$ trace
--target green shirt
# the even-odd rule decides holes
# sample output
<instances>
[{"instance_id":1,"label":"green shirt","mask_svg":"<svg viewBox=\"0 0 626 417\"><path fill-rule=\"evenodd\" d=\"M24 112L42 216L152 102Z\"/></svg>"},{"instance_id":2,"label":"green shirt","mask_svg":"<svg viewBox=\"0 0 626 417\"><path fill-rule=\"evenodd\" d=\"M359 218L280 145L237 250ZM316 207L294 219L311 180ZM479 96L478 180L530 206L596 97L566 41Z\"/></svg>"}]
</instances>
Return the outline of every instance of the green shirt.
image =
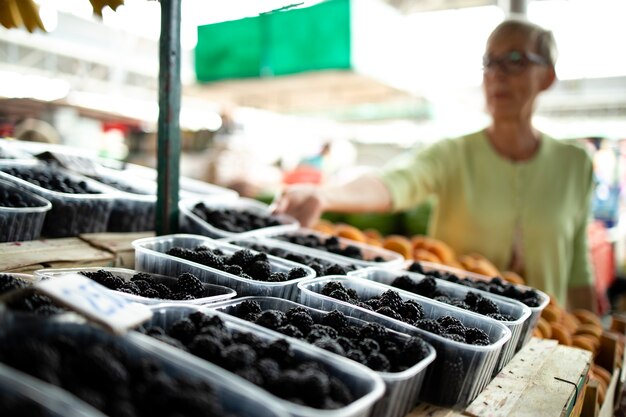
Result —
<instances>
[{"instance_id":1,"label":"green shirt","mask_svg":"<svg viewBox=\"0 0 626 417\"><path fill-rule=\"evenodd\" d=\"M565 306L568 288L593 284L587 244L586 227L590 212L590 202L593 183L591 160L586 151L577 146L559 142L543 134L538 152L530 160L515 162L502 158L491 145L484 130L464 137L441 141L423 150L402 155L382 169L381 178L390 190L394 210L405 210L433 195L437 197L438 203L431 220L430 235L447 243L459 254L477 252L483 254L501 270L506 270L510 265L514 238L517 229L524 260L524 277L528 285L551 293Z\"/></svg>"}]
</instances>

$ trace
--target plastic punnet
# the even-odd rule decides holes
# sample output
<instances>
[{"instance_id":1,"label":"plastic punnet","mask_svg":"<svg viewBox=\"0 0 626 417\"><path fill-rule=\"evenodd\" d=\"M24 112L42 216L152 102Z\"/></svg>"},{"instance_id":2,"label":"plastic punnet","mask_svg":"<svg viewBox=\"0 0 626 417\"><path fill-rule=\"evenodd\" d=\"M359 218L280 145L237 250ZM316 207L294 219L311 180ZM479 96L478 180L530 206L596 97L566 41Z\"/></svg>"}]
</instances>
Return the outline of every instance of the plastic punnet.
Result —
<instances>
[{"instance_id":1,"label":"plastic punnet","mask_svg":"<svg viewBox=\"0 0 626 417\"><path fill-rule=\"evenodd\" d=\"M0 242L19 241L26 241L38 239L40 236L46 214L52 207L51 203L42 197L20 188L16 185L8 181L0 180L0 188L9 191L20 194L23 198L31 203L38 204L34 207L8 207L0 206Z\"/></svg>"}]
</instances>

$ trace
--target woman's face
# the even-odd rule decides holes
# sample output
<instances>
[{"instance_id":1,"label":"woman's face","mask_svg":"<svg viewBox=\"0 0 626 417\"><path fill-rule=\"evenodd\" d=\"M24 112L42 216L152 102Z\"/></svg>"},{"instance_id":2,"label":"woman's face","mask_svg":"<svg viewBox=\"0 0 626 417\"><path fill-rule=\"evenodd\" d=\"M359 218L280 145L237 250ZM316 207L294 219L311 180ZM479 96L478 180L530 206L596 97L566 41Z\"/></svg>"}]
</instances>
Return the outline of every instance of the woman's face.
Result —
<instances>
[{"instance_id":1,"label":"woman's face","mask_svg":"<svg viewBox=\"0 0 626 417\"><path fill-rule=\"evenodd\" d=\"M483 86L488 111L495 120L501 121L530 119L534 106L535 99L540 92L548 88L554 80L554 71L552 67L534 62L528 58L537 58L532 42L525 34L513 31L508 31L493 37L488 44L485 54L487 63L483 75ZM507 57L519 58L519 65L513 67L504 62Z\"/></svg>"}]
</instances>

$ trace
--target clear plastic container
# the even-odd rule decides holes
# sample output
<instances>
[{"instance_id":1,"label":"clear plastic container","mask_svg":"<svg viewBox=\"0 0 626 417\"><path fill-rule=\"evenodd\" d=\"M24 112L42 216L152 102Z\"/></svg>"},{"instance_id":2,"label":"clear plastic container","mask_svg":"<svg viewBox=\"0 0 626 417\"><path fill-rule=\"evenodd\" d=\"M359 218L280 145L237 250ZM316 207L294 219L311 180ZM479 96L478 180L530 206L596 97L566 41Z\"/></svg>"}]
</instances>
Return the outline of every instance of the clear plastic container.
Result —
<instances>
[{"instance_id":1,"label":"clear plastic container","mask_svg":"<svg viewBox=\"0 0 626 417\"><path fill-rule=\"evenodd\" d=\"M126 293L113 290L116 294L130 301L151 305L164 303L201 305L224 301L237 296L236 290L222 286L213 284L202 283L209 296L190 300L155 299ZM42 269L35 271L35 275L52 278L81 272L95 272L100 270L104 270L110 272L126 281L130 281L132 277L141 271L119 268L91 267L89 268ZM173 277L155 274L150 274L156 282L167 284L174 284L177 279Z\"/></svg>"},{"instance_id":2,"label":"clear plastic container","mask_svg":"<svg viewBox=\"0 0 626 417\"><path fill-rule=\"evenodd\" d=\"M25 338L34 336L41 340L60 335L67 337L87 346L99 343L112 343L129 357L132 362L146 358L156 361L168 375L186 380L203 381L211 386L225 411L238 416L255 417L285 417L289 415L277 402L267 398L261 391L247 383L242 383L240 379L212 364L204 362L198 367L198 360L168 345L136 332L131 332L124 336L114 336L98 328L82 324L64 322L60 320L16 320L14 316L6 315L0 318L0 344L18 343Z\"/></svg>"},{"instance_id":3,"label":"clear plastic container","mask_svg":"<svg viewBox=\"0 0 626 417\"><path fill-rule=\"evenodd\" d=\"M498 321L507 327L511 332L511 338L503 347L498 360L498 363L494 369L494 374L499 372L511 359L515 353L515 349L518 343L524 327L531 314L530 308L520 302L502 297L480 290L448 282L440 279L436 279L438 290L447 295L457 299L464 299L467 293L471 292L479 294L484 297L489 299L497 305L501 314L505 314L515 319L511 321ZM426 277L420 274L406 271L395 271L378 268L369 268L356 271L348 275L369 280L391 286L394 280L400 276L409 276L415 283L422 280ZM453 308L459 307L449 306Z\"/></svg>"},{"instance_id":4,"label":"clear plastic container","mask_svg":"<svg viewBox=\"0 0 626 417\"><path fill-rule=\"evenodd\" d=\"M67 392L55 386L48 384L26 374L0 363L0 415L11 417L16 415L8 412L16 412L19 407L19 415L32 417L36 416L53 417L107 417L101 412ZM9 404L14 405L10 409L6 408Z\"/></svg>"},{"instance_id":5,"label":"clear plastic container","mask_svg":"<svg viewBox=\"0 0 626 417\"><path fill-rule=\"evenodd\" d=\"M296 267L302 267L308 274L304 277L284 282L268 282L247 279L210 267L166 254L169 249L176 247L191 249L204 245L212 249L219 249L228 255L244 248L217 241L207 237L194 235L177 234L150 238L140 239L132 242L135 252L135 267L139 270L169 276L178 276L184 272L189 272L195 275L202 281L228 287L234 289L239 296L271 296L294 300L298 297L297 283L315 276L315 271L309 267L269 255L268 256L272 272L286 272Z\"/></svg>"},{"instance_id":6,"label":"clear plastic container","mask_svg":"<svg viewBox=\"0 0 626 417\"><path fill-rule=\"evenodd\" d=\"M36 207L10 207L0 206L0 242L19 241L26 241L38 239L40 236L46 214L52 207L51 203L47 200L39 196L20 188L14 184L4 180L0 180L0 189L20 194L24 200L37 205Z\"/></svg>"},{"instance_id":7,"label":"clear plastic container","mask_svg":"<svg viewBox=\"0 0 626 417\"><path fill-rule=\"evenodd\" d=\"M404 417L415 405L425 377L427 368L434 360L436 355L434 347L428 346L430 352L428 356L408 369L402 372L375 372L381 377L385 384L385 395L375 405L371 415L381 417ZM305 308L318 324L326 312L302 305L291 301L270 297L245 297L212 305L206 307L235 316L237 307L246 300L258 302L263 311L271 309L287 312L291 308L298 307ZM408 340L410 336L390 330L390 336L393 341L402 342ZM366 323L361 320L348 316L348 323L362 328ZM282 337L288 337L280 333L275 332Z\"/></svg>"},{"instance_id":8,"label":"clear plastic container","mask_svg":"<svg viewBox=\"0 0 626 417\"><path fill-rule=\"evenodd\" d=\"M293 244L279 240L261 237L247 236L249 237L235 237L221 239L224 241L239 246L248 248L254 245L260 245L269 248L272 252L277 251L285 252L293 255L300 256L323 265L332 264L336 264L341 266L348 271L353 271L359 268L353 263L340 259L334 258L326 252L313 250L307 247Z\"/></svg>"},{"instance_id":9,"label":"clear plastic container","mask_svg":"<svg viewBox=\"0 0 626 417\"><path fill-rule=\"evenodd\" d=\"M256 200L245 198L232 199L221 196L212 196L214 197L194 198L182 200L179 204L180 214L180 230L186 233L197 234L214 238L218 238L233 237L242 234L220 229L208 223L193 213L193 209L197 204L201 203L210 208L215 209L226 209L234 211L252 213L261 217L265 217L274 216L282 225L265 227L251 230L243 233L249 233L256 236L261 236L273 233L282 233L298 229L300 223L295 219L286 215L276 215L271 213L268 205Z\"/></svg>"},{"instance_id":10,"label":"clear plastic container","mask_svg":"<svg viewBox=\"0 0 626 417\"><path fill-rule=\"evenodd\" d=\"M157 193L157 182L133 175L123 171L103 167L98 169L98 174L96 180L119 190L119 195L116 199L107 228L108 232L134 232L154 230L155 224ZM224 199L237 199L237 193L225 191L219 187L209 188L213 192L206 195L218 195ZM194 194L180 189L180 199L194 198Z\"/></svg>"},{"instance_id":11,"label":"clear plastic container","mask_svg":"<svg viewBox=\"0 0 626 417\"><path fill-rule=\"evenodd\" d=\"M543 310L550 303L550 297L545 293L537 289L523 285L517 284L510 284L522 291L534 290L538 295L539 299L539 305L534 307L528 306L531 311L531 315L525 322L520 335L516 348L516 352L520 350L532 337L532 333L536 326ZM438 272L453 274L460 278L467 278L476 281L490 281L493 277L472 273L464 270L430 262L425 262L419 261L424 271L440 271ZM405 263L407 269L414 261ZM505 298L512 300L514 299L505 297Z\"/></svg>"},{"instance_id":12,"label":"clear plastic container","mask_svg":"<svg viewBox=\"0 0 626 417\"><path fill-rule=\"evenodd\" d=\"M77 236L82 233L92 233L105 232L117 193L116 190L90 179L60 168L52 168L73 180L86 182L92 190L99 191L101 194L74 194L52 191L3 172L7 168L34 169L46 166L36 162L14 161L0 161L0 179L4 179L20 187L44 198L51 202L52 208L46 214L41 234L48 237L66 237Z\"/></svg>"},{"instance_id":13,"label":"clear plastic container","mask_svg":"<svg viewBox=\"0 0 626 417\"><path fill-rule=\"evenodd\" d=\"M413 335L418 335L428 342L436 349L437 355L435 361L428 369L425 381L420 396L422 400L438 405L460 409L466 406L480 393L490 380L503 346L511 337L511 331L499 322L471 312L449 307L444 304L401 290L397 291L403 299L416 301L422 305L425 318L435 319L445 315L449 315L458 319L467 327L476 327L486 332L492 344L485 346L472 345L451 340L377 313L321 294L324 285L332 281L339 281L347 288L354 289L362 300L379 295L388 290L389 286L354 277L336 276L329 276L305 281L299 284L301 304L327 311L338 309L347 315L367 321L377 322L397 331Z\"/></svg>"},{"instance_id":14,"label":"clear plastic container","mask_svg":"<svg viewBox=\"0 0 626 417\"><path fill-rule=\"evenodd\" d=\"M352 246L359 248L363 256L363 259L352 258L327 251L317 248L311 248L286 241L281 239L281 236L310 235L317 237L318 239L325 240L334 236L310 229L302 228L295 231L272 233L266 237L280 241L292 247L306 248L312 255L325 257L327 259L340 261L346 263L350 263L360 268L375 266L386 268L400 268L404 262L404 258L398 253L382 248L340 237L337 237L341 248ZM381 257L384 260L379 262L372 260L377 257Z\"/></svg>"},{"instance_id":15,"label":"clear plastic container","mask_svg":"<svg viewBox=\"0 0 626 417\"><path fill-rule=\"evenodd\" d=\"M321 349L295 339L288 339L296 359L312 360L322 364L331 375L336 377L345 383L357 400L341 408L333 410L324 410L296 404L278 397L254 385L266 398L270 398L280 404L292 417L367 417L373 415L371 411L376 401L381 398L385 390L383 381L378 375L364 366ZM226 314L204 308L198 309L193 307L171 306L152 306L153 318L144 326L155 325L166 329L177 321L196 311L202 311L206 314L219 316L229 330L249 332L266 341L285 339L285 336ZM200 371L208 362L196 357L197 367ZM242 378L242 383L248 385L252 384Z\"/></svg>"}]
</instances>

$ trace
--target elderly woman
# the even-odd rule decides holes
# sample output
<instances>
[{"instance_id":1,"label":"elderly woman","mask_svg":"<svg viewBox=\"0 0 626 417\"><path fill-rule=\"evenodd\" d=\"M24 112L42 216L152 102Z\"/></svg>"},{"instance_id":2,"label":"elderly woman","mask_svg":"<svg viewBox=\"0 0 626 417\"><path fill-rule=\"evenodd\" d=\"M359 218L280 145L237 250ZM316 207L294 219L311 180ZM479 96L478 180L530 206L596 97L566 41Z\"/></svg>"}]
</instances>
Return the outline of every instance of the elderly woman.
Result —
<instances>
[{"instance_id":1,"label":"elderly woman","mask_svg":"<svg viewBox=\"0 0 626 417\"><path fill-rule=\"evenodd\" d=\"M537 96L555 82L555 45L552 33L526 21L508 20L500 24L489 37L483 59L483 89L492 122L486 129L463 137L442 141L422 150L403 155L377 172L362 176L349 183L334 187L295 186L285 190L277 202L277 211L293 215L305 226L313 225L324 211L367 212L408 209L434 194L438 202L431 225L431 235L446 242L458 253L478 252L486 256L501 270L512 270L525 277L527 284L553 294L565 306L595 310L595 305L586 236L592 188L592 163L585 151L575 146L559 142L536 130L531 121Z\"/></svg>"}]
</instances>

